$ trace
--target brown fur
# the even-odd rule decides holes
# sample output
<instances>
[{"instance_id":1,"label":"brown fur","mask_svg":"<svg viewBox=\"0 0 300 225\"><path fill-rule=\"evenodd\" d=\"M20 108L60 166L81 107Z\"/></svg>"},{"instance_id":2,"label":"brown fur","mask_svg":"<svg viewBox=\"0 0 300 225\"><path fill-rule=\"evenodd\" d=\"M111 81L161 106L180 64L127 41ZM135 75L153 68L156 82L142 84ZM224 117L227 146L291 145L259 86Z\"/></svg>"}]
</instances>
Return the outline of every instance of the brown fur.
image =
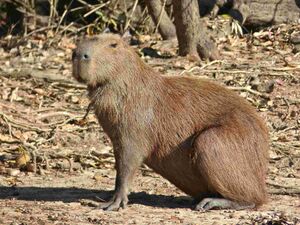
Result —
<instances>
[{"instance_id":1,"label":"brown fur","mask_svg":"<svg viewBox=\"0 0 300 225\"><path fill-rule=\"evenodd\" d=\"M78 46L73 59L73 74L76 79L88 84L88 88L90 99L94 103L95 113L101 125L112 141L116 160L117 177L116 182L116 194L122 189L126 195L135 170L144 162L155 171L160 174L186 193L200 200L204 194L217 194L227 199L239 202L254 203L257 207L266 201L266 189L265 185L268 157L268 133L266 127L253 108L243 99L231 91L213 82L189 77L169 76L162 76L147 65L139 58L133 49L126 45L118 35L104 34L93 38L82 41ZM90 59L83 61L81 57L87 51Z\"/></svg>"}]
</instances>

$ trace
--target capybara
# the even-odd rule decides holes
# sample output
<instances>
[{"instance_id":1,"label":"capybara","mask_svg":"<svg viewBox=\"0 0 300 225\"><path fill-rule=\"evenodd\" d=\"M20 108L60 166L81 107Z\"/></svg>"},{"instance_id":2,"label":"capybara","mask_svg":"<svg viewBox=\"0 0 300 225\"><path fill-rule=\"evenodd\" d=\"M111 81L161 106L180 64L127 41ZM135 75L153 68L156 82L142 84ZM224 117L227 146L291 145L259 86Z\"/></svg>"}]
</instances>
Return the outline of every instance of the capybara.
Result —
<instances>
[{"instance_id":1,"label":"capybara","mask_svg":"<svg viewBox=\"0 0 300 225\"><path fill-rule=\"evenodd\" d=\"M117 35L111 34L102 34L97 36L85 38L78 45L72 56L73 66L73 76L80 82L87 84L90 101L93 105L97 119L111 140L113 145L117 174L115 184L115 193L111 201L100 204L100 208L108 210L117 210L121 207L125 207L128 201L129 188L137 169L144 163L183 191L197 200L196 210L221 209L229 208L236 209L252 208L260 205L266 201L266 188L265 184L268 160L268 132L266 126L253 107L245 100L232 91L214 82L202 79L180 76L164 76L143 62L133 49Z\"/></svg>"}]
</instances>

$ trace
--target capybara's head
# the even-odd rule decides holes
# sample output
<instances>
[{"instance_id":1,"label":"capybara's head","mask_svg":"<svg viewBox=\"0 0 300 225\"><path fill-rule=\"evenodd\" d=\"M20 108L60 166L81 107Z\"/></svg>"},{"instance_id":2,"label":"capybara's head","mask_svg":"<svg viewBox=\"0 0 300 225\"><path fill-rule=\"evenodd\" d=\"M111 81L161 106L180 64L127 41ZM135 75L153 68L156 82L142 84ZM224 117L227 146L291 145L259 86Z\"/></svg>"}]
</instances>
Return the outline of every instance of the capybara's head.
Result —
<instances>
[{"instance_id":1,"label":"capybara's head","mask_svg":"<svg viewBox=\"0 0 300 225\"><path fill-rule=\"evenodd\" d=\"M104 84L107 82L111 82L119 80L124 78L120 77L124 72L130 75L135 69L138 56L133 49L129 47L127 43L123 41L119 35L111 34L102 34L100 35L86 38L79 43L74 51L72 56L73 66L73 77L80 82L85 83L89 86L93 87Z\"/></svg>"}]
</instances>

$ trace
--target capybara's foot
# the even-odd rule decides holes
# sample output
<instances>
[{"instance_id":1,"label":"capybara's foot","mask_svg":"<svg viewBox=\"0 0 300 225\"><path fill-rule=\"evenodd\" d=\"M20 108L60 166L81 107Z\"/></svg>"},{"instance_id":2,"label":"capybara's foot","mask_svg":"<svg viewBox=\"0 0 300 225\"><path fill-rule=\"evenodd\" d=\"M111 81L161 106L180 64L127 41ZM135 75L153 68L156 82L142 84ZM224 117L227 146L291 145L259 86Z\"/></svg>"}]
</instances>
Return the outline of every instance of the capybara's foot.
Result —
<instances>
[{"instance_id":1,"label":"capybara's foot","mask_svg":"<svg viewBox=\"0 0 300 225\"><path fill-rule=\"evenodd\" d=\"M226 199L222 198L205 198L202 200L196 205L195 209L201 211L209 210L214 209L233 209L240 210L247 209L251 209L255 207L255 204L244 203L240 203Z\"/></svg>"},{"instance_id":2,"label":"capybara's foot","mask_svg":"<svg viewBox=\"0 0 300 225\"><path fill-rule=\"evenodd\" d=\"M116 193L112 199L110 201L102 203L99 204L98 208L108 211L118 211L121 207L124 208L125 208L128 202L128 200L127 195L124 195L120 193Z\"/></svg>"}]
</instances>

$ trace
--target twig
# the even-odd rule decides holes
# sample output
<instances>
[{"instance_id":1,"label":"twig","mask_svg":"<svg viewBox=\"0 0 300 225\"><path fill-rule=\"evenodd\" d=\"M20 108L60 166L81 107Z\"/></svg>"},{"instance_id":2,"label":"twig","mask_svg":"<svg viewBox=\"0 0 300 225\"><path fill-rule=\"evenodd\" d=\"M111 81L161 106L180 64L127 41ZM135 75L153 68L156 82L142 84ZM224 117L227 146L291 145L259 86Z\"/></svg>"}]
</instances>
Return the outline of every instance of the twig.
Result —
<instances>
[{"instance_id":1,"label":"twig","mask_svg":"<svg viewBox=\"0 0 300 225\"><path fill-rule=\"evenodd\" d=\"M62 116L67 116L70 118L80 117L78 116L77 116L65 111L55 111L57 112L52 112L43 114L38 116L39 121L40 120L51 117Z\"/></svg>"},{"instance_id":2,"label":"twig","mask_svg":"<svg viewBox=\"0 0 300 225\"><path fill-rule=\"evenodd\" d=\"M19 71L14 71L10 73L6 73L0 72L0 76L9 77L7 78L15 77L19 78L20 77L27 77L29 76L39 79L47 80L54 83L52 85L54 85L58 84L62 86L63 85L71 87L83 89L86 88L86 85L83 85L76 82L72 80L62 78L62 76L57 74L58 73L46 73L43 71L31 69L23 68ZM53 82L58 82L56 83Z\"/></svg>"},{"instance_id":3,"label":"twig","mask_svg":"<svg viewBox=\"0 0 300 225\"><path fill-rule=\"evenodd\" d=\"M135 12L138 2L138 0L135 0L134 7L133 5L132 11L130 15L127 19L126 23L124 27L124 34L125 32L129 26L134 12Z\"/></svg>"},{"instance_id":4,"label":"twig","mask_svg":"<svg viewBox=\"0 0 300 225\"><path fill-rule=\"evenodd\" d=\"M43 140L41 140L37 141L36 145L39 146L46 143L51 141L55 139L56 135L56 131L55 133L56 130L55 128L54 133L50 138Z\"/></svg>"},{"instance_id":5,"label":"twig","mask_svg":"<svg viewBox=\"0 0 300 225\"><path fill-rule=\"evenodd\" d=\"M98 202L91 200L84 199L80 199L80 201L79 201L82 206L94 207L96 208L97 206L98 208L100 204ZM106 201L98 197L95 197L100 199L103 200L104 203Z\"/></svg>"},{"instance_id":6,"label":"twig","mask_svg":"<svg viewBox=\"0 0 300 225\"><path fill-rule=\"evenodd\" d=\"M32 125L21 123L20 122L13 119L9 117L5 114L1 112L0 111L0 116L3 118L7 119L7 121L9 121L12 125L14 127L26 130L29 130L39 132L47 132L53 130L51 129L44 129L32 126Z\"/></svg>"},{"instance_id":7,"label":"twig","mask_svg":"<svg viewBox=\"0 0 300 225\"><path fill-rule=\"evenodd\" d=\"M89 103L88 107L84 116L82 119L83 120L85 120L93 106L93 105L92 101L91 103Z\"/></svg>"},{"instance_id":8,"label":"twig","mask_svg":"<svg viewBox=\"0 0 300 225\"><path fill-rule=\"evenodd\" d=\"M281 99L279 100L285 99L285 101L289 102L290 105L295 104L300 104L300 99L289 98L283 97L279 96L281 97L275 97L276 100Z\"/></svg>"},{"instance_id":9,"label":"twig","mask_svg":"<svg viewBox=\"0 0 300 225\"><path fill-rule=\"evenodd\" d=\"M90 8L92 8L92 10L83 15L83 18L85 18L90 15L90 14L94 12L98 15L101 16L96 11L111 3L108 1L104 3L94 6L89 4L84 1L80 0L77 0L77 1ZM57 28L55 34L56 36L58 33L59 27L61 24L63 20L63 19L68 12L73 12L81 9L85 7L78 7L74 9L69 9L71 3L70 3L67 8L64 12L60 20ZM62 29L59 33L60 34L64 33L67 30L72 26L78 21L82 18L79 18L74 21L73 21L68 25ZM81 28L76 31L79 32L89 26L91 25L89 23L87 26L81 27ZM51 45L53 43L54 39L52 39L49 45ZM73 30L72 32L74 32Z\"/></svg>"},{"instance_id":10,"label":"twig","mask_svg":"<svg viewBox=\"0 0 300 225\"><path fill-rule=\"evenodd\" d=\"M33 151L37 151L37 148L32 144L25 141L21 141L23 146L27 147L33 150Z\"/></svg>"},{"instance_id":11,"label":"twig","mask_svg":"<svg viewBox=\"0 0 300 225\"><path fill-rule=\"evenodd\" d=\"M50 6L50 13L48 23L48 27L50 27L53 19L56 13L57 16L56 8L57 4L57 0L49 0Z\"/></svg>"},{"instance_id":12,"label":"twig","mask_svg":"<svg viewBox=\"0 0 300 225\"><path fill-rule=\"evenodd\" d=\"M38 33L42 31L49 30L50 30L55 27L57 26L55 25L51 25L53 26L43 27L42 27L38 29L36 29L25 35L23 36L25 37L21 37L21 41L20 39L19 43L23 41L30 36L36 33Z\"/></svg>"},{"instance_id":13,"label":"twig","mask_svg":"<svg viewBox=\"0 0 300 225\"><path fill-rule=\"evenodd\" d=\"M257 75L262 76L277 76L290 77L294 77L292 78L296 79L295 76L289 73L283 73L269 72L261 72L261 73Z\"/></svg>"},{"instance_id":14,"label":"twig","mask_svg":"<svg viewBox=\"0 0 300 225\"><path fill-rule=\"evenodd\" d=\"M58 33L61 34L62 34L72 26L76 23L73 21L70 23L65 27L63 27L65 28Z\"/></svg>"},{"instance_id":15,"label":"twig","mask_svg":"<svg viewBox=\"0 0 300 225\"><path fill-rule=\"evenodd\" d=\"M33 171L35 175L37 172L37 164L36 155L35 151L30 152L32 153L33 161L33 166L34 164Z\"/></svg>"},{"instance_id":16,"label":"twig","mask_svg":"<svg viewBox=\"0 0 300 225\"><path fill-rule=\"evenodd\" d=\"M109 0L108 2L104 2L106 3L98 4L100 5L95 7L90 11L88 12L83 15L84 18L88 16L98 10L111 3L110 2Z\"/></svg>"},{"instance_id":17,"label":"twig","mask_svg":"<svg viewBox=\"0 0 300 225\"><path fill-rule=\"evenodd\" d=\"M48 157L47 157L46 153L44 153L44 157L43 158L45 161L45 169L48 170L50 169Z\"/></svg>"},{"instance_id":18,"label":"twig","mask_svg":"<svg viewBox=\"0 0 300 225\"><path fill-rule=\"evenodd\" d=\"M11 125L6 117L3 116L4 121L5 121L8 126L10 138L12 138L12 129Z\"/></svg>"},{"instance_id":19,"label":"twig","mask_svg":"<svg viewBox=\"0 0 300 225\"><path fill-rule=\"evenodd\" d=\"M71 88L82 89L86 89L87 87L86 85L78 83L68 83L62 82L64 83L60 82L56 82L51 84L53 85L51 86L58 86L66 88Z\"/></svg>"},{"instance_id":20,"label":"twig","mask_svg":"<svg viewBox=\"0 0 300 225\"><path fill-rule=\"evenodd\" d=\"M286 156L289 156L298 157L299 155L293 153L295 149L295 152L299 149L300 145L300 143L291 142L287 142L283 143L284 142L275 141L273 140L271 144L274 146L274 150L280 152L280 154L282 154Z\"/></svg>"},{"instance_id":21,"label":"twig","mask_svg":"<svg viewBox=\"0 0 300 225\"><path fill-rule=\"evenodd\" d=\"M19 87L17 87L11 92L10 101L11 102L13 102L16 96L19 89Z\"/></svg>"},{"instance_id":22,"label":"twig","mask_svg":"<svg viewBox=\"0 0 300 225\"><path fill-rule=\"evenodd\" d=\"M81 0L76 0L82 4L91 8L93 8L93 5L90 4L85 1Z\"/></svg>"},{"instance_id":23,"label":"twig","mask_svg":"<svg viewBox=\"0 0 300 225\"><path fill-rule=\"evenodd\" d=\"M73 159L69 157L65 158L68 160L69 164L69 172L70 174L73 170Z\"/></svg>"},{"instance_id":24,"label":"twig","mask_svg":"<svg viewBox=\"0 0 300 225\"><path fill-rule=\"evenodd\" d=\"M60 19L55 32L55 36L57 34L59 29L60 29L60 26L63 20L69 11L70 9L70 7L74 0L72 0L68 5L64 12L63 13Z\"/></svg>"},{"instance_id":25,"label":"twig","mask_svg":"<svg viewBox=\"0 0 300 225\"><path fill-rule=\"evenodd\" d=\"M290 126L292 127L288 127L284 129L277 132L277 136L278 135L282 133L284 133L290 130L299 129L299 126Z\"/></svg>"},{"instance_id":26,"label":"twig","mask_svg":"<svg viewBox=\"0 0 300 225\"><path fill-rule=\"evenodd\" d=\"M37 20L37 12L38 11L34 10L34 23L33 21L34 25L33 23L34 30L36 28ZM35 1L36 0L31 0L31 4L30 2L31 6L31 8L35 9L36 8Z\"/></svg>"},{"instance_id":27,"label":"twig","mask_svg":"<svg viewBox=\"0 0 300 225\"><path fill-rule=\"evenodd\" d=\"M285 190L285 193L287 193L300 194L300 188L296 186L288 186L282 185L268 181L267 184L276 188L283 188L288 190Z\"/></svg>"},{"instance_id":28,"label":"twig","mask_svg":"<svg viewBox=\"0 0 300 225\"><path fill-rule=\"evenodd\" d=\"M272 189L274 190L270 190L269 193L273 194L284 195L298 195L300 194L300 190L298 189L282 189L284 190L280 189Z\"/></svg>"},{"instance_id":29,"label":"twig","mask_svg":"<svg viewBox=\"0 0 300 225\"><path fill-rule=\"evenodd\" d=\"M0 136L0 143L13 144L20 144L23 143L19 140L8 140L2 139Z\"/></svg>"},{"instance_id":30,"label":"twig","mask_svg":"<svg viewBox=\"0 0 300 225\"><path fill-rule=\"evenodd\" d=\"M218 63L222 63L224 61L220 60L216 60L212 61L200 67L198 66L193 67L188 70L185 70L180 73L180 75L183 75L185 73L189 73L197 69L200 70L202 70L211 65Z\"/></svg>"},{"instance_id":31,"label":"twig","mask_svg":"<svg viewBox=\"0 0 300 225\"><path fill-rule=\"evenodd\" d=\"M202 70L202 72L218 73L234 74L251 74L255 73L253 71L239 70L225 70L216 69L212 70Z\"/></svg>"},{"instance_id":32,"label":"twig","mask_svg":"<svg viewBox=\"0 0 300 225\"><path fill-rule=\"evenodd\" d=\"M162 5L160 13L159 18L156 25L154 32L155 33L156 33L161 22L162 17L165 10L164 9L166 4L166 0L164 0L163 3L163 5Z\"/></svg>"},{"instance_id":33,"label":"twig","mask_svg":"<svg viewBox=\"0 0 300 225\"><path fill-rule=\"evenodd\" d=\"M261 97L269 99L267 98L269 98L271 97L267 94L266 94L253 90L249 87L227 87L232 90L245 91Z\"/></svg>"},{"instance_id":34,"label":"twig","mask_svg":"<svg viewBox=\"0 0 300 225\"><path fill-rule=\"evenodd\" d=\"M56 122L48 124L46 125L50 127L51 127L55 126L56 128L61 127L66 124L67 124L71 121L78 119L80 119L83 117L81 116L74 116L67 119L68 120L63 120Z\"/></svg>"},{"instance_id":35,"label":"twig","mask_svg":"<svg viewBox=\"0 0 300 225\"><path fill-rule=\"evenodd\" d=\"M272 70L279 71L289 71L300 70L300 66L294 66L296 67L292 67L278 68L274 67L276 68L272 68Z\"/></svg>"},{"instance_id":36,"label":"twig","mask_svg":"<svg viewBox=\"0 0 300 225\"><path fill-rule=\"evenodd\" d=\"M67 132L82 131L92 129L96 129L101 131L101 127L99 126L90 126L88 127L76 127L72 129L64 130Z\"/></svg>"}]
</instances>

